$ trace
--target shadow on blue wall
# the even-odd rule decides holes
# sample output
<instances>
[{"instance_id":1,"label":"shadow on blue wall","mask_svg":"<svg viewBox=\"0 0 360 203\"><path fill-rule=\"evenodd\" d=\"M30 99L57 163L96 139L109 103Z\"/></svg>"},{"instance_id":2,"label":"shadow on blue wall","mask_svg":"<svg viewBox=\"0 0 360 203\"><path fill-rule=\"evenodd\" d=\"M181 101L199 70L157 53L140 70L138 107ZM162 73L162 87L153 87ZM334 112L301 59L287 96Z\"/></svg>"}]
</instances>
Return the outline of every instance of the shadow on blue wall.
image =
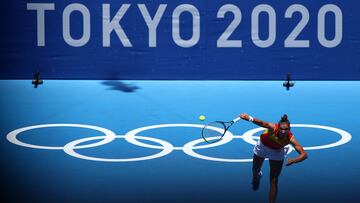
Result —
<instances>
[{"instance_id":1,"label":"shadow on blue wall","mask_svg":"<svg viewBox=\"0 0 360 203\"><path fill-rule=\"evenodd\" d=\"M135 92L136 90L141 89L139 87L133 84L127 84L123 82L119 81L103 81L102 84L111 87L107 90L113 90L120 91L124 92L129 93Z\"/></svg>"}]
</instances>

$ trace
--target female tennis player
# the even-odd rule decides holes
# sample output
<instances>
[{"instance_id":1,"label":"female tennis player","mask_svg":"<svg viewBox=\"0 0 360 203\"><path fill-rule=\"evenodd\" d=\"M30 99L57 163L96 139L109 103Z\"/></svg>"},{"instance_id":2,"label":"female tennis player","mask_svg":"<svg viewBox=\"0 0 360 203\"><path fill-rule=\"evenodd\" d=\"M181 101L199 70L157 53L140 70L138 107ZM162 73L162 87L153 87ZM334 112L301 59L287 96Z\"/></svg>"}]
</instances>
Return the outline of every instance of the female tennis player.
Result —
<instances>
[{"instance_id":1,"label":"female tennis player","mask_svg":"<svg viewBox=\"0 0 360 203\"><path fill-rule=\"evenodd\" d=\"M286 114L282 116L281 120L276 124L262 121L258 119L252 117L245 113L241 113L240 118L241 118L262 127L266 128L265 131L261 134L260 139L255 146L253 150L254 154L253 159L253 165L252 169L253 175L253 190L257 190L259 186L261 176L262 176L261 168L265 158L269 158L270 168L270 183L269 202L274 203L276 199L278 188L278 179L280 175L282 168L283 162L289 148L288 144L292 144L295 149L300 155L294 159L287 158L286 167L291 165L302 161L307 158L307 154L301 145L299 144L290 130L290 122L288 119Z\"/></svg>"}]
</instances>

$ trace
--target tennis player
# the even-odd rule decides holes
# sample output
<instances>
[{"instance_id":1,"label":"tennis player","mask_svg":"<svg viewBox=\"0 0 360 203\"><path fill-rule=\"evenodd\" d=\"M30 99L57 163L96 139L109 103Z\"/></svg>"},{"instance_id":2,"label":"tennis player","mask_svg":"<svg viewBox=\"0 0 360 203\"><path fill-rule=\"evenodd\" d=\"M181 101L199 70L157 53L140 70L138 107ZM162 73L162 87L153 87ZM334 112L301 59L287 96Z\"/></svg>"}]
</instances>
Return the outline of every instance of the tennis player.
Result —
<instances>
[{"instance_id":1,"label":"tennis player","mask_svg":"<svg viewBox=\"0 0 360 203\"><path fill-rule=\"evenodd\" d=\"M253 167L252 165L253 178L252 182L254 192L258 189L260 181L262 174L261 169L264 159L267 158L269 159L270 167L270 181L269 202L274 203L276 199L278 188L278 179L280 175L282 168L283 163L289 149L289 144L291 144L300 155L294 159L288 158L285 166L289 166L302 161L307 158L307 154L301 145L299 144L290 130L290 122L288 119L286 114L282 116L281 120L276 124L262 121L258 119L252 117L245 113L241 113L240 118L241 118L262 127L266 128L262 134L261 133L260 139L255 146L253 150L254 154L253 159Z\"/></svg>"}]
</instances>

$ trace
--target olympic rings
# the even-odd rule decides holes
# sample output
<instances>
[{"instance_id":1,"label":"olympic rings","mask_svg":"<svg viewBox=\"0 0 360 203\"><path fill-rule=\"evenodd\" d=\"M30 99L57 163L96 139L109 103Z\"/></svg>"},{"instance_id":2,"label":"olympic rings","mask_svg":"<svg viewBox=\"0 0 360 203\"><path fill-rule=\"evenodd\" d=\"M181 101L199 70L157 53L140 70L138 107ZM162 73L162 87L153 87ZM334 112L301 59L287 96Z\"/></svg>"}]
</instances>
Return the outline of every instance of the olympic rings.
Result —
<instances>
[{"instance_id":1,"label":"olympic rings","mask_svg":"<svg viewBox=\"0 0 360 203\"><path fill-rule=\"evenodd\" d=\"M326 126L317 125L307 124L291 124L291 127L296 127L315 128L322 129L335 132L341 135L341 139L338 141L334 143L320 146L308 147L304 147L304 150L311 150L324 149L334 147L345 144L351 140L351 134L343 130L337 128ZM255 128L257 129L253 129L244 133L243 137L244 141L254 145L257 142L252 139L253 135L254 134L260 131L264 130L264 128Z\"/></svg>"},{"instance_id":2,"label":"olympic rings","mask_svg":"<svg viewBox=\"0 0 360 203\"><path fill-rule=\"evenodd\" d=\"M210 161L229 162L251 162L253 158L247 159L231 159L219 158L207 156L194 152L195 149L201 149L214 147L222 145L232 141L232 139L242 139L249 144L256 145L256 139L260 138L253 135L265 128L256 128L248 131L241 135L234 135L228 130L221 141L215 143L197 146L196 145L204 141L201 139L191 141L180 147L175 147L170 143L160 139L136 135L138 133L147 130L160 128L173 127L184 127L203 128L205 125L191 124L164 124L148 126L135 129L128 132L124 135L117 135L113 132L104 128L90 125L76 124L44 124L25 127L14 130L7 134L7 140L12 143L20 146L37 149L58 150L62 150L69 155L81 159L105 162L126 162L141 161L159 158L171 153L174 150L181 150L186 154L193 157ZM17 136L21 133L29 130L49 127L73 127L91 129L104 133L103 136L88 137L72 141L68 143L63 147L45 146L30 144L18 140ZM92 157L79 154L74 150L77 149L92 148L110 143L117 138L123 138L130 143L142 147L163 150L156 154L142 157L133 158L112 159ZM324 149L343 145L351 140L351 134L341 129L327 126L304 124L293 124L290 126L294 127L317 128L335 132L342 136L340 140L334 143L318 146L304 147L305 150L313 150ZM147 144L137 140L146 140L159 143L162 146ZM84 142L101 139L101 141L95 143L84 145L78 145ZM293 149L293 147L289 146L288 155ZM214 128L215 131L222 131L222 129ZM215 139L218 137L213 137L209 139Z\"/></svg>"},{"instance_id":3,"label":"olympic rings","mask_svg":"<svg viewBox=\"0 0 360 203\"><path fill-rule=\"evenodd\" d=\"M153 125L135 129L125 134L125 138L128 142L133 144L136 145L148 148L161 149L161 147L160 146L145 144L147 143L142 143L136 140L137 136L136 134L143 131L152 129L170 127L193 127L202 129L205 125L189 124L161 124L159 125ZM219 142L211 143L211 144L194 147L194 149L200 149L213 147L225 144L231 141L234 135L229 131L227 131L224 136ZM211 129L218 132L223 133L224 130L220 128L212 127ZM174 150L183 150L183 147L174 147Z\"/></svg>"},{"instance_id":4,"label":"olympic rings","mask_svg":"<svg viewBox=\"0 0 360 203\"><path fill-rule=\"evenodd\" d=\"M91 157L79 154L74 151L76 145L77 145L83 142L105 138L105 136L99 136L95 137L90 137L77 140L73 141L69 143L64 146L64 150L67 154L77 158L89 160L93 161L114 162L123 162L140 161L152 159L159 158L168 154L172 152L173 150L173 146L169 143L159 139L149 137L137 136L138 139L142 139L160 143L162 145L163 149L160 153L154 155L143 157L136 158L118 159L111 159L99 158ZM123 138L126 136L121 136L119 135L115 137L118 138Z\"/></svg>"},{"instance_id":5,"label":"olympic rings","mask_svg":"<svg viewBox=\"0 0 360 203\"><path fill-rule=\"evenodd\" d=\"M75 149L89 148L103 145L112 142L115 138L115 133L107 129L100 127L88 125L76 124L45 124L41 125L38 125L25 127L17 129L7 134L7 140L14 144L25 147L37 149L58 150L62 150L65 148L64 147L42 146L25 143L17 139L18 134L19 134L26 131L34 129L52 127L71 127L84 128L96 130L105 134L105 139L99 142L91 144L81 146L77 146Z\"/></svg>"}]
</instances>

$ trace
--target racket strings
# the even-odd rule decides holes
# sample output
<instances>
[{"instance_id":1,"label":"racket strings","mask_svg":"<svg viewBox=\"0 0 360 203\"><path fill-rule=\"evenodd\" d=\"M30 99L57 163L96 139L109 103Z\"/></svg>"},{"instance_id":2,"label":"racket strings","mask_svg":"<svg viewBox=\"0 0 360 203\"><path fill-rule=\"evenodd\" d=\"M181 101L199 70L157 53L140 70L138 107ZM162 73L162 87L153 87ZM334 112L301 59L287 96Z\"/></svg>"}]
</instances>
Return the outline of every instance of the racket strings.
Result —
<instances>
[{"instance_id":1,"label":"racket strings","mask_svg":"<svg viewBox=\"0 0 360 203\"><path fill-rule=\"evenodd\" d=\"M214 123L209 123L208 125L204 127L202 133L205 140L210 142L211 141L215 141L221 139L222 137L225 133L226 129L225 130L226 126L225 125L219 122L212 122Z\"/></svg>"}]
</instances>

